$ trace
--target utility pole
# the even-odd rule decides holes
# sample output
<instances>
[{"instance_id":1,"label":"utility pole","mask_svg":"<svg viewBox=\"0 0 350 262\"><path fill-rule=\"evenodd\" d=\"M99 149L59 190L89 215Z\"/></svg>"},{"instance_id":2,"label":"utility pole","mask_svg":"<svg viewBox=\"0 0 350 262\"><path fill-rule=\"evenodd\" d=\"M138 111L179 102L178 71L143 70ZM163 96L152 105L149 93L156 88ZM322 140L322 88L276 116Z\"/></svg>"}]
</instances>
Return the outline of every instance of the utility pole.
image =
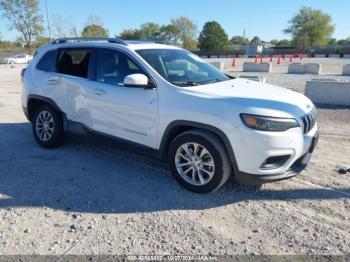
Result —
<instances>
[{"instance_id":1,"label":"utility pole","mask_svg":"<svg viewBox=\"0 0 350 262\"><path fill-rule=\"evenodd\" d=\"M52 41L51 32L50 24L49 20L48 9L47 4L47 0L45 0L46 13L47 23L47 24L49 36L50 43Z\"/></svg>"}]
</instances>

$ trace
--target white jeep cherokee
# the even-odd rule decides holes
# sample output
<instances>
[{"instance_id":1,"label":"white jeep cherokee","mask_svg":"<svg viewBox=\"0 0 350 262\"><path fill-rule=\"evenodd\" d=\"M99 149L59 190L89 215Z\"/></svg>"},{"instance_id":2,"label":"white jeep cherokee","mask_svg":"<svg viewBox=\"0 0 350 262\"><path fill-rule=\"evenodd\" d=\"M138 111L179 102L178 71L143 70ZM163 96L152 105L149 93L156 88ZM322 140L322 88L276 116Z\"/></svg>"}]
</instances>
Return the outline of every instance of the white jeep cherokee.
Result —
<instances>
[{"instance_id":1,"label":"white jeep cherokee","mask_svg":"<svg viewBox=\"0 0 350 262\"><path fill-rule=\"evenodd\" d=\"M34 138L40 146L48 148L57 147L63 142L65 133L69 131L106 136L146 148L152 154L169 163L173 176L184 187L195 192L210 192L222 186L232 173L236 180L248 184L258 184L286 179L295 176L306 167L318 138L315 107L310 100L301 94L272 85L241 79L236 79L224 74L195 55L181 48L159 43L140 41L125 41L118 39L74 39L66 38L57 40L38 50L32 62L23 73L22 105L27 118L32 122Z\"/></svg>"}]
</instances>

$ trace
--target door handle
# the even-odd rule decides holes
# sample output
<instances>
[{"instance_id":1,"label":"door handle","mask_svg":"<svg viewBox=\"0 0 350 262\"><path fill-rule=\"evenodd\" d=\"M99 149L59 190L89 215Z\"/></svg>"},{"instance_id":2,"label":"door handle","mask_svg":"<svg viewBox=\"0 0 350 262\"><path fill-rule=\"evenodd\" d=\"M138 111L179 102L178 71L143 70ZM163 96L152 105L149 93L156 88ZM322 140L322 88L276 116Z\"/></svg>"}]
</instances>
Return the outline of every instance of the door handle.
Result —
<instances>
[{"instance_id":1,"label":"door handle","mask_svg":"<svg viewBox=\"0 0 350 262\"><path fill-rule=\"evenodd\" d=\"M104 90L98 89L93 89L93 93L96 95L100 96L105 94L106 92Z\"/></svg>"}]
</instances>

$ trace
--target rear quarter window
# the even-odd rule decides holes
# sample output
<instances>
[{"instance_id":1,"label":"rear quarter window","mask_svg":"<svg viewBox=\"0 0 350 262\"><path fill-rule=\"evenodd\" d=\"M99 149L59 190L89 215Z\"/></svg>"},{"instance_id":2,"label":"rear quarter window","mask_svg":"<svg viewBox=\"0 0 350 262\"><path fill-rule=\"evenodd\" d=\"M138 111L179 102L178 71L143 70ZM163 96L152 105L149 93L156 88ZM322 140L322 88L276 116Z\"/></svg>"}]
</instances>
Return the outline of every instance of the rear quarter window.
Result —
<instances>
[{"instance_id":1,"label":"rear quarter window","mask_svg":"<svg viewBox=\"0 0 350 262\"><path fill-rule=\"evenodd\" d=\"M53 51L48 51L40 60L37 65L37 68L44 71L51 72L49 71L54 71L54 67L56 60L56 50L51 50Z\"/></svg>"}]
</instances>

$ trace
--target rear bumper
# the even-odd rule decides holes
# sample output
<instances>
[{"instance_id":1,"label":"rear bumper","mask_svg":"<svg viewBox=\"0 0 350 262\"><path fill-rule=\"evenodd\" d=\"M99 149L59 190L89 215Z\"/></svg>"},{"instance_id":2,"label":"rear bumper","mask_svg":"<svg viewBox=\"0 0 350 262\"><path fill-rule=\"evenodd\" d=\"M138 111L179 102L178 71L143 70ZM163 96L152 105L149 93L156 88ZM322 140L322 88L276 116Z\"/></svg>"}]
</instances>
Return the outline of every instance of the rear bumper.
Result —
<instances>
[{"instance_id":1,"label":"rear bumper","mask_svg":"<svg viewBox=\"0 0 350 262\"><path fill-rule=\"evenodd\" d=\"M28 109L26 107L22 106L22 109L28 121L31 121L29 120Z\"/></svg>"},{"instance_id":2,"label":"rear bumper","mask_svg":"<svg viewBox=\"0 0 350 262\"><path fill-rule=\"evenodd\" d=\"M260 175L252 174L241 172L237 172L235 175L236 180L240 182L241 183L248 185L257 185L265 183L279 181L291 178L292 177L296 176L304 170L307 166L312 154L311 153L307 153L293 163L291 167L285 172L280 174L266 175Z\"/></svg>"}]
</instances>

